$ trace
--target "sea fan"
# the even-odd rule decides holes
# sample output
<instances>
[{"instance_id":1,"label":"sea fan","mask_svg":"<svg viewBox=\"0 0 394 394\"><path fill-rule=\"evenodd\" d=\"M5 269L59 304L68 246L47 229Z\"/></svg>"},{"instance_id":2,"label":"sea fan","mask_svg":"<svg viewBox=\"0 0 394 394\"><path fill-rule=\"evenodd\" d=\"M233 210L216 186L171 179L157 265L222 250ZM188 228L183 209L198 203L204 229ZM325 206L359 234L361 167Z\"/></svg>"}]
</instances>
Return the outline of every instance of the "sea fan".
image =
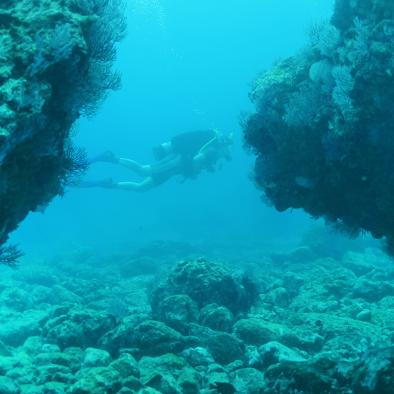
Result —
<instances>
[{"instance_id":1,"label":"sea fan","mask_svg":"<svg viewBox=\"0 0 394 394\"><path fill-rule=\"evenodd\" d=\"M65 156L63 169L64 173L63 177L62 182L63 187L78 184L82 176L84 175L88 168L89 164L86 151L82 148L76 147L69 143L65 150Z\"/></svg>"},{"instance_id":2,"label":"sea fan","mask_svg":"<svg viewBox=\"0 0 394 394\"><path fill-rule=\"evenodd\" d=\"M18 266L19 262L18 260L25 254L19 250L16 245L9 245L11 246L6 246L0 247L0 264L8 266L12 268L16 268Z\"/></svg>"}]
</instances>

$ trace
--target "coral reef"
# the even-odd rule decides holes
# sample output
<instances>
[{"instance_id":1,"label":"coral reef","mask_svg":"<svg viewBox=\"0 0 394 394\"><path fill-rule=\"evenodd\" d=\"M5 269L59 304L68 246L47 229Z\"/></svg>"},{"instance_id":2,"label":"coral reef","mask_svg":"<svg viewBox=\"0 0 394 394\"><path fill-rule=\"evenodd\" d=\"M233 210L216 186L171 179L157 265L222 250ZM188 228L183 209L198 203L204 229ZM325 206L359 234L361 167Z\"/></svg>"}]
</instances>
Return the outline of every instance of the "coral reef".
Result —
<instances>
[{"instance_id":1,"label":"coral reef","mask_svg":"<svg viewBox=\"0 0 394 394\"><path fill-rule=\"evenodd\" d=\"M394 269L390 259L378 249L367 249L360 252L347 252L340 259L305 256L285 251L281 264L275 265L269 255L262 255L258 266L253 254L243 255L244 269L254 264L252 275L265 278L248 309L229 309L226 287L221 286L221 278L238 277L234 267L201 259L173 263L169 273L161 278L140 273L129 277L123 276L123 259L102 264L101 256L85 256L85 268L69 256L62 263L60 255L56 260L22 266L19 270L5 270L0 282L0 392L20 394L43 393L114 393L118 394L139 393L207 394L230 393L261 394L317 393L346 394L350 393L375 394L391 393L393 385L394 355L393 343L394 333ZM174 286L174 278L183 277L187 273L190 282L197 286L185 295L186 287ZM168 293L161 303L150 303L155 298L148 295L162 293L163 286L168 286ZM119 315L118 306L111 301L126 303L126 310ZM195 297L197 287L203 291L203 296ZM74 267L74 271L68 270L67 265Z\"/></svg>"},{"instance_id":2,"label":"coral reef","mask_svg":"<svg viewBox=\"0 0 394 394\"><path fill-rule=\"evenodd\" d=\"M10 231L14 230L30 211L42 208L56 195L62 194L64 187L86 168L86 160L80 150L73 148L70 139L70 129L79 115L91 115L109 91L119 86L119 76L110 69L116 53L115 45L121 38L125 29L122 8L122 0L50 0L36 1L24 0L18 1L2 0L0 7L0 239L0 245L4 244Z\"/></svg>"},{"instance_id":3,"label":"coral reef","mask_svg":"<svg viewBox=\"0 0 394 394\"><path fill-rule=\"evenodd\" d=\"M292 208L301 208L315 217L321 217L354 235L366 230L376 238L387 238L389 251L393 255L394 227L394 203L392 197L394 190L394 176L392 155L394 144L392 132L394 121L392 108L394 101L394 84L393 80L394 64L394 8L391 0L336 0L334 15L330 22L318 23L311 28L309 45L298 54L279 62L270 70L259 76L250 95L251 99L256 106L256 112L246 119L244 132L246 143L256 153L255 178L268 200L280 211Z\"/></svg>"}]
</instances>

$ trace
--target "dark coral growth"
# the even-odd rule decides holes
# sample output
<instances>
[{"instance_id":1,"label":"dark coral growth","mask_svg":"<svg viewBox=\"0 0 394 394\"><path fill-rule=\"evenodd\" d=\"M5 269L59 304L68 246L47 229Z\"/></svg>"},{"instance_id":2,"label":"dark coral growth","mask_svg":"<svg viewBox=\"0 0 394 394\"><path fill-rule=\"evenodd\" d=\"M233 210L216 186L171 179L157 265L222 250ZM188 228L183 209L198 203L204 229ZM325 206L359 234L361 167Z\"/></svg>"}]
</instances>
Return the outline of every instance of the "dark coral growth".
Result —
<instances>
[{"instance_id":1,"label":"dark coral growth","mask_svg":"<svg viewBox=\"0 0 394 394\"><path fill-rule=\"evenodd\" d=\"M394 78L394 2L387 0L337 0L332 21L313 26L310 33L310 44L299 54L280 62L257 79L251 97L258 110L245 121L245 142L253 148L257 156L255 168L256 181L276 208L281 211L291 208L302 208L314 217L322 217L356 235L361 231L368 231L376 238L385 238L390 242L394 237L394 166L393 162L394 140L392 131L394 127Z\"/></svg>"},{"instance_id":2,"label":"dark coral growth","mask_svg":"<svg viewBox=\"0 0 394 394\"><path fill-rule=\"evenodd\" d=\"M6 246L0 247L0 264L1 264L14 268L18 266L19 259L24 256L23 255L23 251L22 253L15 245L9 245L11 246Z\"/></svg>"},{"instance_id":3,"label":"dark coral growth","mask_svg":"<svg viewBox=\"0 0 394 394\"><path fill-rule=\"evenodd\" d=\"M85 173L88 169L89 163L86 150L82 148L76 147L70 143L65 149L64 164L64 174L62 178L64 186L69 185L74 185L79 183L80 179Z\"/></svg>"},{"instance_id":4,"label":"dark coral growth","mask_svg":"<svg viewBox=\"0 0 394 394\"><path fill-rule=\"evenodd\" d=\"M46 204L56 195L62 193L65 185L86 167L84 157L80 151L70 148L69 136L72 125L80 115L91 115L110 90L119 87L119 77L111 68L116 52L115 45L123 36L125 29L122 0L47 0L37 1L25 0L16 2L2 0L0 7L0 245L5 242L10 231L14 230L30 211Z\"/></svg>"}]
</instances>

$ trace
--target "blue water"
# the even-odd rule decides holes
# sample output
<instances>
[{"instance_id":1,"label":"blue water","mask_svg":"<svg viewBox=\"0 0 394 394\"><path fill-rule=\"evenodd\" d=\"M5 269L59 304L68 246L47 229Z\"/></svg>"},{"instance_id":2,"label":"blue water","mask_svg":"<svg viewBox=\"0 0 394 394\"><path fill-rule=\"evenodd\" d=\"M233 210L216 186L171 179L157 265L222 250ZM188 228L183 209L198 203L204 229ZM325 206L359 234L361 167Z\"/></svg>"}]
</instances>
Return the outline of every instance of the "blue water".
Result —
<instances>
[{"instance_id":1,"label":"blue water","mask_svg":"<svg viewBox=\"0 0 394 394\"><path fill-rule=\"evenodd\" d=\"M65 197L56 199L44 213L33 213L12 236L12 242L21 243L27 252L41 254L70 248L87 247L106 250L125 248L159 239L192 242L213 242L247 246L254 243L266 244L295 241L313 222L302 212L279 213L262 203L260 196L251 179L253 157L243 149L240 122L241 113L252 109L247 98L251 83L258 73L278 59L292 54L304 45L308 28L313 21L328 18L332 11L332 0L283 0L279 2L275 0L129 0L128 5L128 35L120 46L116 65L123 77L122 89L110 95L94 118L81 120L76 127L76 142L93 155L109 149L121 156L144 162L153 161L151 147L179 133L196 129L215 127L225 132L234 132L233 162L224 164L222 169L213 174L204 172L198 179L181 184L174 179L155 190L142 194L112 190L88 189L69 189ZM100 164L91 169L86 178L113 177L117 180L136 180L135 176L126 170L109 165Z\"/></svg>"}]
</instances>

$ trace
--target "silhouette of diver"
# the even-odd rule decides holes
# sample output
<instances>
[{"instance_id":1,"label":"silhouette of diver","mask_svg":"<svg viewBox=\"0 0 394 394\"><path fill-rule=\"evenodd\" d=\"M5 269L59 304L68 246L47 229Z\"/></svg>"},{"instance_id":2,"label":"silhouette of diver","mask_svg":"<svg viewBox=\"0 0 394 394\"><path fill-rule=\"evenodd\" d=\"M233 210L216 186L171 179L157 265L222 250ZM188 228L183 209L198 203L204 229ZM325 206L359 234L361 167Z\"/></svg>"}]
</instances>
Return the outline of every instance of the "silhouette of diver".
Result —
<instances>
[{"instance_id":1,"label":"silhouette of diver","mask_svg":"<svg viewBox=\"0 0 394 394\"><path fill-rule=\"evenodd\" d=\"M84 181L79 184L79 187L96 187L144 192L156 187L164 183L174 176L180 175L187 179L194 179L204 170L213 172L217 163L222 159L231 160L231 156L230 151L233 140L231 135L227 136L215 130L201 130L183 133L174 137L169 141L161 144L153 148L153 152L156 162L152 164L143 165L133 160L124 158L118 158L110 151L105 152L96 157L89 160L90 165L97 162L105 162L114 164L118 164L131 170L144 178L141 182L115 182L112 178L96 181Z\"/></svg>"}]
</instances>

